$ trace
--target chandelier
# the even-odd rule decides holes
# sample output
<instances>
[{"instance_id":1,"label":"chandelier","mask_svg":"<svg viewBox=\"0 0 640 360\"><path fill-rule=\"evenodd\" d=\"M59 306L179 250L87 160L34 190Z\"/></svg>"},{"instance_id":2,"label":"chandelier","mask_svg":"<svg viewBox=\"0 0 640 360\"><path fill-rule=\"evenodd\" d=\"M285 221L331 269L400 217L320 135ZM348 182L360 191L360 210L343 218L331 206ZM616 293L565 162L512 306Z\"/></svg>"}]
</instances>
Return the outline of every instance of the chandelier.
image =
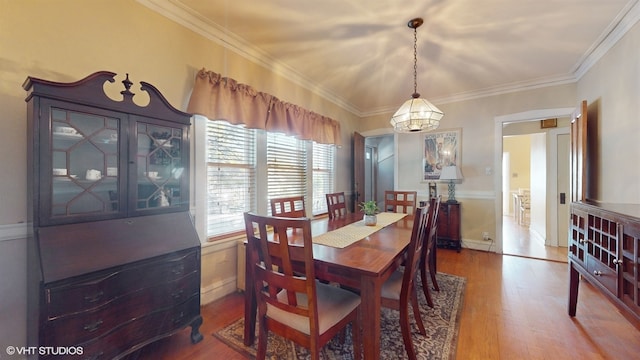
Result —
<instances>
[{"instance_id":1,"label":"chandelier","mask_svg":"<svg viewBox=\"0 0 640 360\"><path fill-rule=\"evenodd\" d=\"M407 100L396 112L392 117L390 122L396 132L421 132L430 131L438 128L440 120L443 117L444 113L426 99L420 98L420 94L417 91L417 28L423 24L423 18L414 18L407 23L408 27L414 29L414 92L411 99Z\"/></svg>"}]
</instances>

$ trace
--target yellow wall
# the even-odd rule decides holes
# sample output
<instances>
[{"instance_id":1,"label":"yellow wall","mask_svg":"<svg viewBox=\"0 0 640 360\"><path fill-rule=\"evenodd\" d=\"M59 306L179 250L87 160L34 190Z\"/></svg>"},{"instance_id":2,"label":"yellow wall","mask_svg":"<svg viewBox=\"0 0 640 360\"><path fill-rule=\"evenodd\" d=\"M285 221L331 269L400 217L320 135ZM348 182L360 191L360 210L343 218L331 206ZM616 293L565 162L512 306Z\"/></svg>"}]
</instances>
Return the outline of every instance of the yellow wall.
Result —
<instances>
[{"instance_id":1,"label":"yellow wall","mask_svg":"<svg viewBox=\"0 0 640 360\"><path fill-rule=\"evenodd\" d=\"M518 191L519 188L530 189L530 169L531 147L531 142L530 135L518 135L516 136L506 136L503 140L503 152L508 152L510 155L510 191Z\"/></svg>"},{"instance_id":2,"label":"yellow wall","mask_svg":"<svg viewBox=\"0 0 640 360\"><path fill-rule=\"evenodd\" d=\"M122 89L120 82L127 72L134 83L133 90L142 104L146 95L138 90L140 80L155 85L173 106L185 111L196 71L204 67L250 85L259 90L341 122L343 146L338 149L336 164L337 173L336 190L349 192L351 188L351 135L357 124L355 116L331 102L297 85L277 74L226 49L132 0L0 0L0 110L0 146L1 160L0 193L0 272L5 280L0 283L0 347L24 345L26 303L25 272L26 261L25 226L19 224L27 220L26 156L26 93L21 86L28 76L61 82L76 81L96 71L107 70L118 74L115 84L108 84L108 92L115 95ZM236 262L236 248L233 242L203 247L202 285L203 301L209 301L235 290Z\"/></svg>"},{"instance_id":3,"label":"yellow wall","mask_svg":"<svg viewBox=\"0 0 640 360\"><path fill-rule=\"evenodd\" d=\"M12 154L3 159L3 168L12 170L0 177L1 198L0 225L24 221L26 217L25 121L26 117L25 92L21 87L27 75L62 82L76 81L96 71L107 70L120 74L114 87L119 91L125 73L129 73L132 82L146 81L156 86L174 107L185 111L196 71L204 67L221 73L226 69L226 75L255 88L340 121L343 125L343 141L348 149L355 116L332 103L253 63L145 7L131 0L95 0L89 1L67 0L46 1L42 0L0 0L0 104L3 130L0 134L0 151ZM342 173L338 183L339 190L350 190L350 173ZM341 149L338 160L339 170L349 166L341 162L351 161L340 154L346 151Z\"/></svg>"}]
</instances>

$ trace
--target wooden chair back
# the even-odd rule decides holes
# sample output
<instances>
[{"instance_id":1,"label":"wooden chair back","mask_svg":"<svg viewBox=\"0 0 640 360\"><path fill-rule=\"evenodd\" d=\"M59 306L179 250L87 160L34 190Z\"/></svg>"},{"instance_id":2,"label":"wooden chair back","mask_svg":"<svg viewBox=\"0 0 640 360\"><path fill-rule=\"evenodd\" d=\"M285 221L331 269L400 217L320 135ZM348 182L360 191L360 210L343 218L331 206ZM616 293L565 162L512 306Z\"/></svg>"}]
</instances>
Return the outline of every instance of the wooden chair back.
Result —
<instances>
[{"instance_id":1,"label":"wooden chair back","mask_svg":"<svg viewBox=\"0 0 640 360\"><path fill-rule=\"evenodd\" d=\"M310 349L312 359L318 359L321 347L349 324L353 323L353 329L359 329L358 314L360 301L359 296L340 288L319 283L315 279L311 226L309 218L283 218L245 213L245 226L250 262L255 265L253 275L254 283L246 286L254 286L258 311L258 320L259 330L257 359L265 359L267 335L270 331ZM323 309L335 309L342 306L349 306L338 317L321 313ZM360 338L359 331L354 331L354 349L360 354ZM321 304L327 297L335 302L326 307ZM324 317L329 318L331 322L328 326Z\"/></svg>"},{"instance_id":2,"label":"wooden chair back","mask_svg":"<svg viewBox=\"0 0 640 360\"><path fill-rule=\"evenodd\" d=\"M417 272L420 262L425 241L427 239L429 220L431 216L433 209L430 204L422 208L418 207L414 216L414 222L410 242L407 250L407 254L403 276L401 299L402 302L403 297L408 301L410 292L414 284L413 282L416 277Z\"/></svg>"},{"instance_id":3,"label":"wooden chair back","mask_svg":"<svg viewBox=\"0 0 640 360\"><path fill-rule=\"evenodd\" d=\"M274 198L270 200L271 216L277 217L281 217L296 218L306 217L306 211L305 204L303 196L295 196L293 197Z\"/></svg>"},{"instance_id":4,"label":"wooden chair back","mask_svg":"<svg viewBox=\"0 0 640 360\"><path fill-rule=\"evenodd\" d=\"M431 204L428 204L424 207L418 207L414 215L414 220L410 242L408 247L404 264L404 271L396 271L382 286L382 297L381 302L382 306L394 309L399 310L400 314L400 325L406 352L409 359L415 359L416 355L412 340L412 333L408 316L408 309L410 302L412 306L415 320L422 335L426 336L426 331L420 315L416 286L415 282L418 268L421 263L421 257L426 236L428 232L428 224L432 209Z\"/></svg>"},{"instance_id":5,"label":"wooden chair back","mask_svg":"<svg viewBox=\"0 0 640 360\"><path fill-rule=\"evenodd\" d=\"M410 214L415 213L417 206L417 191L390 191L385 191L384 206L384 211L391 212Z\"/></svg>"},{"instance_id":6,"label":"wooden chair back","mask_svg":"<svg viewBox=\"0 0 640 360\"><path fill-rule=\"evenodd\" d=\"M437 233L437 223L441 200L441 195L430 199L431 214L428 220L427 230L425 237L421 259L422 263L420 267L421 273L421 281L424 294L430 307L434 306L431 296L427 280L427 273L429 273L435 290L439 292L439 287L436 278L436 259Z\"/></svg>"},{"instance_id":7,"label":"wooden chair back","mask_svg":"<svg viewBox=\"0 0 640 360\"><path fill-rule=\"evenodd\" d=\"M333 219L341 217L347 214L346 201L344 192L334 193L326 194L326 199L329 219Z\"/></svg>"}]
</instances>

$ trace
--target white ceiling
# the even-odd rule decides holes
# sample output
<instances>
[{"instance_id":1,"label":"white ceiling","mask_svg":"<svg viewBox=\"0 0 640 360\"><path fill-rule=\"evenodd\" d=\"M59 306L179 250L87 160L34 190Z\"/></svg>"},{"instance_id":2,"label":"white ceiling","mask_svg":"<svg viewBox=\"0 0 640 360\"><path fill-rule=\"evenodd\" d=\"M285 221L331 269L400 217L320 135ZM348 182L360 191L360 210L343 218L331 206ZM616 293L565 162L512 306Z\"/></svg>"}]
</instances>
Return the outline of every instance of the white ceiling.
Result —
<instances>
[{"instance_id":1,"label":"white ceiling","mask_svg":"<svg viewBox=\"0 0 640 360\"><path fill-rule=\"evenodd\" d=\"M395 111L413 92L413 30L407 27L407 21L415 17L423 17L424 23L418 30L418 93L436 104L524 88L573 82L610 46L638 19L638 0L416 0L412 1L368 0L137 0L145 5L172 19L326 97L360 116ZM224 69L208 69L219 72Z\"/></svg>"}]
</instances>

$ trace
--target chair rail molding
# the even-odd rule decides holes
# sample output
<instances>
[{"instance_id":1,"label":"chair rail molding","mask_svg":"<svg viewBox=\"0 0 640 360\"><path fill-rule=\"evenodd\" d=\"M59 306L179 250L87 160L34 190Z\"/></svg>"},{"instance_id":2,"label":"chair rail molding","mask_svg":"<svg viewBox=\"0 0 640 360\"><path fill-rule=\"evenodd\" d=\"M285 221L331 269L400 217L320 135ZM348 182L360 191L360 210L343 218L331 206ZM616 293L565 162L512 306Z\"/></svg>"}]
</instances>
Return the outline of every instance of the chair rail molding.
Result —
<instances>
[{"instance_id":1,"label":"chair rail molding","mask_svg":"<svg viewBox=\"0 0 640 360\"><path fill-rule=\"evenodd\" d=\"M0 242L5 241L17 240L22 239L26 239L28 235L28 229L30 228L27 223L19 223L13 224L0 225Z\"/></svg>"}]
</instances>

